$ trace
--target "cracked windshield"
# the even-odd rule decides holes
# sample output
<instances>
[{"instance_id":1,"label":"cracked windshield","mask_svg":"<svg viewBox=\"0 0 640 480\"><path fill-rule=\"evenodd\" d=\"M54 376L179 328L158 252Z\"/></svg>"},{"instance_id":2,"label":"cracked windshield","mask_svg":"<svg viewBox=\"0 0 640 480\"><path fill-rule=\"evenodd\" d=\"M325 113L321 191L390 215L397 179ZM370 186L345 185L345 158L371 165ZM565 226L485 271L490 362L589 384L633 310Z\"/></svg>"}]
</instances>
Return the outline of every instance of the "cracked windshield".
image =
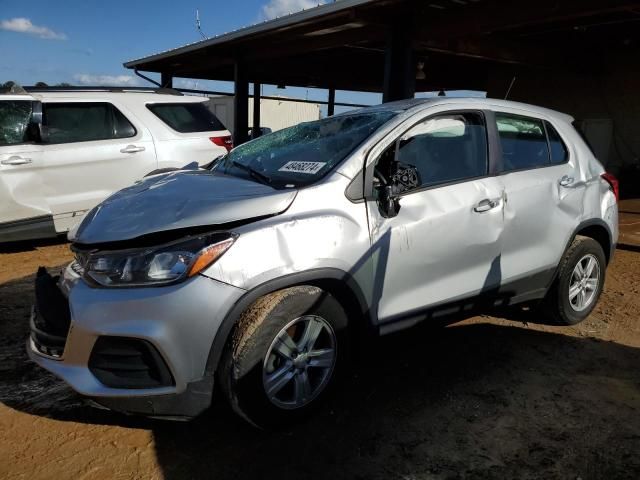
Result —
<instances>
[{"instance_id":1,"label":"cracked windshield","mask_svg":"<svg viewBox=\"0 0 640 480\"><path fill-rule=\"evenodd\" d=\"M215 171L230 175L239 176L270 185L276 188L292 188L306 186L321 178L343 160L369 136L396 114L392 112L370 112L361 114L342 115L312 122L303 123L259 138L234 149L214 167Z\"/></svg>"}]
</instances>

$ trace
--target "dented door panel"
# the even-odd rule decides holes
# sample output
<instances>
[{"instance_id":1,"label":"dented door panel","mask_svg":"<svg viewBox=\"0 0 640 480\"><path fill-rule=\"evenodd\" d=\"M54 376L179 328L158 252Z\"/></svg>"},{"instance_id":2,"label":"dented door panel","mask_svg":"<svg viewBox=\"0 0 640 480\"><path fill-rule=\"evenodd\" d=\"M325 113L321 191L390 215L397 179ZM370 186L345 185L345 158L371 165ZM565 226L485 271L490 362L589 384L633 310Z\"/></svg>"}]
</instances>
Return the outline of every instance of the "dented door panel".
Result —
<instances>
[{"instance_id":1,"label":"dented door panel","mask_svg":"<svg viewBox=\"0 0 640 480\"><path fill-rule=\"evenodd\" d=\"M26 144L0 147L0 218L2 223L51 215L51 211L43 193L44 189L41 175L42 163L42 148L36 145Z\"/></svg>"},{"instance_id":2,"label":"dented door panel","mask_svg":"<svg viewBox=\"0 0 640 480\"><path fill-rule=\"evenodd\" d=\"M505 204L505 229L503 249L503 270L505 282L542 271L555 269L564 250L569 237L583 218L585 187L584 183L577 181L570 187L560 186L560 180L565 176L575 177L574 169L569 163L561 165L509 173L501 176L507 200Z\"/></svg>"},{"instance_id":3,"label":"dented door panel","mask_svg":"<svg viewBox=\"0 0 640 480\"><path fill-rule=\"evenodd\" d=\"M400 200L400 210L394 218L383 218L380 214L377 203L373 201L367 202L372 241L379 246L386 259L376 264L373 281L381 283L378 313L381 323L392 320L397 316L461 298L472 296L497 287L502 281L501 260L500 255L504 225L502 195L503 188L499 178L493 177L420 191L405 195ZM485 199L497 199L496 205L488 211L478 213L473 209Z\"/></svg>"}]
</instances>

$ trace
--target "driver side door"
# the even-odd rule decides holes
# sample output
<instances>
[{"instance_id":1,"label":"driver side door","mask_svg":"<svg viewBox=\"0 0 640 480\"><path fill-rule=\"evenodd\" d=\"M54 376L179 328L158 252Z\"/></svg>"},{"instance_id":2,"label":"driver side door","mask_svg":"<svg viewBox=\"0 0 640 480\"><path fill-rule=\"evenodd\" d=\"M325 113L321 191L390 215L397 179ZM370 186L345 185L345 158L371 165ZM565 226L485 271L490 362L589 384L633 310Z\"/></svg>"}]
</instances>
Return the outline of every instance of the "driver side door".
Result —
<instances>
[{"instance_id":1,"label":"driver side door","mask_svg":"<svg viewBox=\"0 0 640 480\"><path fill-rule=\"evenodd\" d=\"M503 227L503 187L499 178L489 175L489 155L485 115L478 111L457 111L433 115L413 124L397 139L391 138L385 150L367 166L375 168L372 193L366 204L372 245L378 256L374 265L377 317L383 329L395 321L418 322L429 309L447 306L454 302L498 289L501 282L500 252ZM390 213L384 209L384 183L395 191L396 211Z\"/></svg>"}]
</instances>

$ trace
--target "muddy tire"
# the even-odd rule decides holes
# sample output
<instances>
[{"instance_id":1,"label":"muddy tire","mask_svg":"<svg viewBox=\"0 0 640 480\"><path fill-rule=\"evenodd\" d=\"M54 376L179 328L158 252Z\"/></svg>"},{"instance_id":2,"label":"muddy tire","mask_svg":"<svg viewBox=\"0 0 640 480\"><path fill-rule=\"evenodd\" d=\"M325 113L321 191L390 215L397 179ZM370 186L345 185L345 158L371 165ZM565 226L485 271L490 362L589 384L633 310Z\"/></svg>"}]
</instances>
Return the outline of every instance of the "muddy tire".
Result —
<instances>
[{"instance_id":1,"label":"muddy tire","mask_svg":"<svg viewBox=\"0 0 640 480\"><path fill-rule=\"evenodd\" d=\"M219 381L233 409L255 426L272 429L283 428L305 416L322 403L336 382L346 363L348 346L347 317L344 310L335 298L319 288L311 286L297 286L275 292L260 298L243 313L225 349L219 372Z\"/></svg>"},{"instance_id":2,"label":"muddy tire","mask_svg":"<svg viewBox=\"0 0 640 480\"><path fill-rule=\"evenodd\" d=\"M575 325L586 319L595 307L602 291L605 279L606 259L601 245L591 237L577 236L574 240L562 259L560 264L557 278L547 294L542 305L543 311L559 325Z\"/></svg>"}]
</instances>

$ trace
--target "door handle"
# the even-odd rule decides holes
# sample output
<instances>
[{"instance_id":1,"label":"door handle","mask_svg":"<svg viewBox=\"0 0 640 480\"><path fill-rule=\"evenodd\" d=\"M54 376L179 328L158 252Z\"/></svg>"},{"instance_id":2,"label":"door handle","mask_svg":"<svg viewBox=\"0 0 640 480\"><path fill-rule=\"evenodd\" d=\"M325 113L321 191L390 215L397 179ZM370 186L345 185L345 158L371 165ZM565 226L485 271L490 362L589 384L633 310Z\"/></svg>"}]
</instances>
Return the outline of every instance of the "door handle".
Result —
<instances>
[{"instance_id":1,"label":"door handle","mask_svg":"<svg viewBox=\"0 0 640 480\"><path fill-rule=\"evenodd\" d=\"M500 199L494 199L492 200L488 199L484 199L475 206L473 210L478 213L486 212L495 208L500 205Z\"/></svg>"},{"instance_id":2,"label":"door handle","mask_svg":"<svg viewBox=\"0 0 640 480\"><path fill-rule=\"evenodd\" d=\"M0 163L4 165L22 165L32 163L32 159L18 156L12 156L5 160L2 160Z\"/></svg>"},{"instance_id":3,"label":"door handle","mask_svg":"<svg viewBox=\"0 0 640 480\"><path fill-rule=\"evenodd\" d=\"M574 178L567 175L564 175L559 181L559 185L564 187L568 187L574 183Z\"/></svg>"},{"instance_id":4,"label":"door handle","mask_svg":"<svg viewBox=\"0 0 640 480\"><path fill-rule=\"evenodd\" d=\"M122 153L133 153L145 151L145 147L141 147L133 145L129 145L119 151Z\"/></svg>"}]
</instances>

